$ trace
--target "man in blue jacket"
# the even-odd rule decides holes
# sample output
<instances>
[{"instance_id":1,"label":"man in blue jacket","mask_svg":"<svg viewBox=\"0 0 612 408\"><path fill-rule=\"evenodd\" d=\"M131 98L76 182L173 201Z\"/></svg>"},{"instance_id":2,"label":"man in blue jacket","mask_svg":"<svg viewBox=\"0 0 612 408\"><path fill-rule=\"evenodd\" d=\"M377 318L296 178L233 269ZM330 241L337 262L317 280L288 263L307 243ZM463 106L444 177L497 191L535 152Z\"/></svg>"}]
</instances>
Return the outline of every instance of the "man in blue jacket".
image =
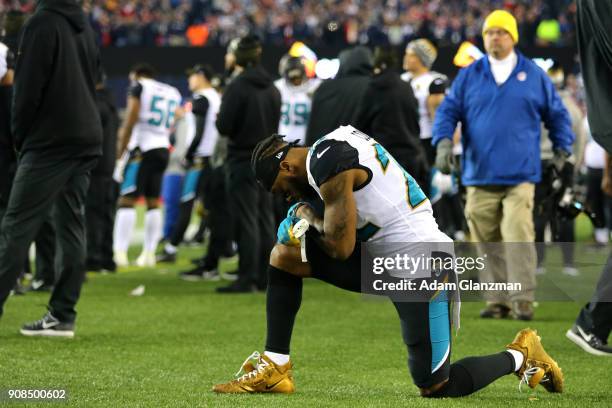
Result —
<instances>
[{"instance_id":1,"label":"man in blue jacket","mask_svg":"<svg viewBox=\"0 0 612 408\"><path fill-rule=\"evenodd\" d=\"M461 180L467 187L467 201L465 211L473 242L514 242L504 248L499 245L486 245L488 262L480 277L482 282L512 282L521 284L521 290L513 292L486 292L487 307L480 314L486 318L506 318L512 313L516 319L532 320L536 262L532 213L534 198L534 185L541 179L540 150L540 137L541 121L548 128L555 154L555 163L560 166L570 154L574 138L568 113L546 73L514 48L518 40L517 22L507 11L498 10L488 16L482 29L487 56L460 71L448 95L439 108L435 118L432 144L437 147L436 167L448 174L453 166L452 136L457 124L461 121L463 153Z\"/></svg>"}]
</instances>

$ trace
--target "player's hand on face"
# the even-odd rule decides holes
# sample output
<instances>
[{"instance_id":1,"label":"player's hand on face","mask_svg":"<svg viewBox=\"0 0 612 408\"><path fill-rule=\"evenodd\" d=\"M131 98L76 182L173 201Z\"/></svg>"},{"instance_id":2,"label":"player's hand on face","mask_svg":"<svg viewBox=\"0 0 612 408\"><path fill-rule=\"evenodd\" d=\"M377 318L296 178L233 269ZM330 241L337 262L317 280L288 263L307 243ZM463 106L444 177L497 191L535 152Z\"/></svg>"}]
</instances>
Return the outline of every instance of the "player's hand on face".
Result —
<instances>
[{"instance_id":1,"label":"player's hand on face","mask_svg":"<svg viewBox=\"0 0 612 408\"><path fill-rule=\"evenodd\" d=\"M277 238L278 242L284 245L291 246L300 247L300 240L293 235L293 226L301 219L295 216L288 215L280 224L277 231Z\"/></svg>"}]
</instances>

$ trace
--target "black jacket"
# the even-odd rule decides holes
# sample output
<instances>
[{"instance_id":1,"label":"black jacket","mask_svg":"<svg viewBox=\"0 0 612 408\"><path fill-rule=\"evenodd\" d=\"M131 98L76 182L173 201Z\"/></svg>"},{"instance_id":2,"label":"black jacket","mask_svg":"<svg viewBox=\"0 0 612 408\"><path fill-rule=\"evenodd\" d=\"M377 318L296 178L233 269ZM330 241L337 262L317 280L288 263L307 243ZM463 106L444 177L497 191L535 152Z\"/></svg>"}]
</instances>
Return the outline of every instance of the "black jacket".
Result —
<instances>
[{"instance_id":1,"label":"black jacket","mask_svg":"<svg viewBox=\"0 0 612 408\"><path fill-rule=\"evenodd\" d=\"M399 74L390 69L388 69L373 77L366 90L359 104L353 123L356 128L373 137L395 157L415 157L424 158L419 138L420 133L418 103L414 95L411 85L401 79Z\"/></svg>"},{"instance_id":2,"label":"black jacket","mask_svg":"<svg viewBox=\"0 0 612 408\"><path fill-rule=\"evenodd\" d=\"M612 5L611 1L591 0L578 0L577 5L577 31L582 73L586 90L586 97L589 126L593 137L608 153L612 153L612 95L610 91L612 82L612 32L609 27L612 19Z\"/></svg>"},{"instance_id":3,"label":"black jacket","mask_svg":"<svg viewBox=\"0 0 612 408\"><path fill-rule=\"evenodd\" d=\"M102 126L103 131L102 156L99 160L96 168L92 171L92 175L106 177L112 177L114 171L116 159L117 133L119 125L119 119L113 96L106 88L96 90L96 103Z\"/></svg>"},{"instance_id":4,"label":"black jacket","mask_svg":"<svg viewBox=\"0 0 612 408\"><path fill-rule=\"evenodd\" d=\"M372 59L371 52L366 47L357 47L352 49L341 52L339 56L340 66L337 76L333 79L323 82L314 93L310 117L306 135L306 145L310 146L317 140L342 125L351 124L363 95L370 81L372 70Z\"/></svg>"},{"instance_id":5,"label":"black jacket","mask_svg":"<svg viewBox=\"0 0 612 408\"><path fill-rule=\"evenodd\" d=\"M73 0L39 0L36 11L24 27L16 64L12 118L13 135L17 148L21 153L32 150L43 151L47 154L57 153L63 156L76 157L95 156L101 154L102 129L95 101L95 80L99 62L99 55L92 30L80 6Z\"/></svg>"},{"instance_id":6,"label":"black jacket","mask_svg":"<svg viewBox=\"0 0 612 408\"><path fill-rule=\"evenodd\" d=\"M263 139L277 132L281 113L281 100L280 93L274 85L272 79L261 66L247 68L228 85L223 95L221 104L216 123L219 133L229 138L228 153L228 160L248 160L256 144Z\"/></svg>"}]
</instances>

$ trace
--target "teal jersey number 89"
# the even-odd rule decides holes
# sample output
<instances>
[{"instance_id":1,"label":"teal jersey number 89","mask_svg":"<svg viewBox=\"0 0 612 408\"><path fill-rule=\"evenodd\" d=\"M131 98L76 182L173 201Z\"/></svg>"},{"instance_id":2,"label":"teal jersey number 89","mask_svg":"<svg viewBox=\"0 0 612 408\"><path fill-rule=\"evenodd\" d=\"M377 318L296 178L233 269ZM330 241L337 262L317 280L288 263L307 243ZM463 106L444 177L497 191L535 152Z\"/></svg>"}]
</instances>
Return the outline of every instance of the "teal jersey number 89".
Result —
<instances>
[{"instance_id":1,"label":"teal jersey number 89","mask_svg":"<svg viewBox=\"0 0 612 408\"><path fill-rule=\"evenodd\" d=\"M148 124L154 126L160 126L164 122L165 127L169 129L172 126L175 114L175 110L177 106L177 102L173 100L167 100L163 97L159 96L153 96L151 100L150 111L157 117L148 119ZM164 104L166 105L164 110Z\"/></svg>"},{"instance_id":2,"label":"teal jersey number 89","mask_svg":"<svg viewBox=\"0 0 612 408\"><path fill-rule=\"evenodd\" d=\"M308 104L304 103L295 103L293 106L289 103L283 103L281 110L281 120L283 125L292 125L303 126L307 125L309 117L309 108Z\"/></svg>"}]
</instances>

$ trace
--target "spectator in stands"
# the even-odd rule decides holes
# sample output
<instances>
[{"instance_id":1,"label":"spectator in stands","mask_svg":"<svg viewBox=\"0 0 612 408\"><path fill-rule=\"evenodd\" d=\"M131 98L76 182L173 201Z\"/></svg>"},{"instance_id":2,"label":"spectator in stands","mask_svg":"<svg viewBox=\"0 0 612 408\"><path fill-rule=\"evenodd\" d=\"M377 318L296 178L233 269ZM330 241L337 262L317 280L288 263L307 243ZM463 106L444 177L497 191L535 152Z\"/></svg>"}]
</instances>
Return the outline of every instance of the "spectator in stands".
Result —
<instances>
[{"instance_id":1,"label":"spectator in stands","mask_svg":"<svg viewBox=\"0 0 612 408\"><path fill-rule=\"evenodd\" d=\"M451 90L438 109L435 117L432 142L437 146L436 167L446 174L453 168L452 140L458 121L462 123L462 183L467 186L466 216L473 242L517 242L523 245L489 246L487 267L480 274L483 282L515 282L521 284L521 290L509 293L486 292L487 307L480 313L483 318L504 318L512 311L515 318L530 321L533 317L536 260L532 211L534 203L534 184L540 181L540 127L542 121L547 126L553 146L555 162L561 167L570 152L574 138L568 113L546 73L514 48L519 39L516 19L506 11L496 10L485 19L483 34L488 55L460 71L452 86Z\"/></svg>"},{"instance_id":2,"label":"spectator in stands","mask_svg":"<svg viewBox=\"0 0 612 408\"><path fill-rule=\"evenodd\" d=\"M83 4L103 46L130 46L161 45L165 46L202 45L226 45L231 38L249 32L258 33L265 44L281 46L297 40L307 41L311 45L402 44L416 37L429 38L440 46L458 44L465 40L478 41L483 18L500 2L496 0L453 0L439 1L405 0L397 3L378 0L349 0L338 3L313 0L290 2L283 0L271 0L261 4L245 1L218 0L213 2L208 0L176 1L146 0L119 1L87 0ZM517 0L505 3L506 8L517 15L522 46L533 46L542 35L536 35L540 27L545 38L551 31L548 27L554 25L555 44L572 45L575 37L575 1L554 2L540 1ZM21 10L28 12L34 9L35 0L20 0Z\"/></svg>"}]
</instances>

